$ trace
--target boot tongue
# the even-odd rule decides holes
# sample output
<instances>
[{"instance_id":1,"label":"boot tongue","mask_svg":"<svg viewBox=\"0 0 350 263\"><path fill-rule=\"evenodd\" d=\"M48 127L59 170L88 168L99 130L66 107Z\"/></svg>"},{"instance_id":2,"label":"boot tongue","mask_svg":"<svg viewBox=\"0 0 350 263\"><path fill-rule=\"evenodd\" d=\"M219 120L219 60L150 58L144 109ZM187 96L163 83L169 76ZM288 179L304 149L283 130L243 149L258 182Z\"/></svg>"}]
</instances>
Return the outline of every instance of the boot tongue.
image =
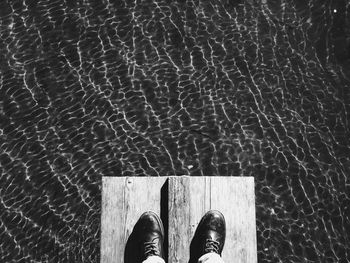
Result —
<instances>
[{"instance_id":1,"label":"boot tongue","mask_svg":"<svg viewBox=\"0 0 350 263\"><path fill-rule=\"evenodd\" d=\"M218 254L219 254L219 242L216 241L211 239L206 239L205 246L205 252L207 253L214 252Z\"/></svg>"},{"instance_id":2,"label":"boot tongue","mask_svg":"<svg viewBox=\"0 0 350 263\"><path fill-rule=\"evenodd\" d=\"M160 241L159 237L156 237L151 240L153 241L144 242L144 254L146 258L153 255L157 256L161 256L160 247L161 242Z\"/></svg>"}]
</instances>

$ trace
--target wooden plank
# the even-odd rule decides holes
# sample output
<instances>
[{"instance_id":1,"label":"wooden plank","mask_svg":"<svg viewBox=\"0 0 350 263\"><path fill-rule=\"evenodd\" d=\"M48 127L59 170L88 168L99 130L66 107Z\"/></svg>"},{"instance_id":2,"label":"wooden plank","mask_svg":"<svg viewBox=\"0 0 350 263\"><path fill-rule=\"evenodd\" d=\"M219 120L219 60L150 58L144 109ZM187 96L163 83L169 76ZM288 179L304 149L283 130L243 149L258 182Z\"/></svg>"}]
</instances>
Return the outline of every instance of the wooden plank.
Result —
<instances>
[{"instance_id":1,"label":"wooden plank","mask_svg":"<svg viewBox=\"0 0 350 263\"><path fill-rule=\"evenodd\" d=\"M226 220L227 233L226 240L222 256L225 262L246 263L257 263L257 257L256 228L255 213L254 181L253 177L192 177L184 176L182 177L171 177L169 180L169 249L169 262L175 263L179 262L183 263L189 261L190 255L190 244L198 224L203 215L209 210L214 209L221 211L224 215Z\"/></svg>"},{"instance_id":2,"label":"wooden plank","mask_svg":"<svg viewBox=\"0 0 350 263\"><path fill-rule=\"evenodd\" d=\"M127 257L127 247L130 246L131 253L135 253L131 239L131 234L135 224L143 212L151 210L159 214L161 213L161 189L167 178L165 177L102 177L102 200L101 223L101 263L114 263L131 262L134 260Z\"/></svg>"}]
</instances>

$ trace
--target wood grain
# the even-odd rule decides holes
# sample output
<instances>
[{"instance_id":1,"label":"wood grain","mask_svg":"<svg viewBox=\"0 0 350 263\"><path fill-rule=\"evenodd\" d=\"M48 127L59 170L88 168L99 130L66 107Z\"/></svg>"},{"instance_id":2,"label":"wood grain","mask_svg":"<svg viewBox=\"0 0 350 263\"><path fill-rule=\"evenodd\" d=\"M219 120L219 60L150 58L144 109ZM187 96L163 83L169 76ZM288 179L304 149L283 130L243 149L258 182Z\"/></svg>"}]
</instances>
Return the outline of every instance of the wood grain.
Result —
<instances>
[{"instance_id":1,"label":"wood grain","mask_svg":"<svg viewBox=\"0 0 350 263\"><path fill-rule=\"evenodd\" d=\"M124 262L125 247L135 224L143 212L151 210L160 215L161 189L167 178L165 177L103 177L102 182L102 201L101 224L101 263L120 263Z\"/></svg>"},{"instance_id":2,"label":"wood grain","mask_svg":"<svg viewBox=\"0 0 350 263\"><path fill-rule=\"evenodd\" d=\"M254 181L253 177L185 177L170 177L169 184L169 262L175 263L180 262L188 262L190 255L190 244L195 232L197 226L201 218L208 210L215 209L221 211L225 216L227 228L227 236L222 256L225 262L244 263L257 263L257 257L256 228L255 213Z\"/></svg>"},{"instance_id":3,"label":"wood grain","mask_svg":"<svg viewBox=\"0 0 350 263\"><path fill-rule=\"evenodd\" d=\"M213 209L221 211L225 216L227 227L227 236L222 258L227 262L242 263L257 263L257 257L255 211L254 181L253 177L194 177L183 176L179 177L169 177L168 192L165 193L168 204L167 210L168 218L163 220L169 229L169 245L168 262L188 262L190 255L190 244L200 219L208 210ZM124 262L127 244L130 240L133 227L143 212L151 210L159 214L161 213L161 199L164 199L164 191L161 198L161 190L168 177L103 177L102 184L101 243L101 263L119 263ZM137 263L132 260L126 260L125 263Z\"/></svg>"}]
</instances>

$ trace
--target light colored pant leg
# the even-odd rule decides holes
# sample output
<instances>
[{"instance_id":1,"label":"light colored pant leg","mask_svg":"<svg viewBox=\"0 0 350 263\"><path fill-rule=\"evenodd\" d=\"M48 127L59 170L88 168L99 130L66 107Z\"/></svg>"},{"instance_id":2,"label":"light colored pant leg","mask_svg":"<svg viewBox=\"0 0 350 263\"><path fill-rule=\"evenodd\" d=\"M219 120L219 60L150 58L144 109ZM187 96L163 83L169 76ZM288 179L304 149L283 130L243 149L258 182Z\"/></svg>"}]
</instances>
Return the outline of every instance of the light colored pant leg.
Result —
<instances>
[{"instance_id":1,"label":"light colored pant leg","mask_svg":"<svg viewBox=\"0 0 350 263\"><path fill-rule=\"evenodd\" d=\"M164 259L158 256L151 256L149 257L144 261L141 263L165 263Z\"/></svg>"},{"instance_id":2,"label":"light colored pant leg","mask_svg":"<svg viewBox=\"0 0 350 263\"><path fill-rule=\"evenodd\" d=\"M224 262L220 255L216 253L210 252L212 253L208 253L203 255L198 259L198 263L224 263Z\"/></svg>"}]
</instances>

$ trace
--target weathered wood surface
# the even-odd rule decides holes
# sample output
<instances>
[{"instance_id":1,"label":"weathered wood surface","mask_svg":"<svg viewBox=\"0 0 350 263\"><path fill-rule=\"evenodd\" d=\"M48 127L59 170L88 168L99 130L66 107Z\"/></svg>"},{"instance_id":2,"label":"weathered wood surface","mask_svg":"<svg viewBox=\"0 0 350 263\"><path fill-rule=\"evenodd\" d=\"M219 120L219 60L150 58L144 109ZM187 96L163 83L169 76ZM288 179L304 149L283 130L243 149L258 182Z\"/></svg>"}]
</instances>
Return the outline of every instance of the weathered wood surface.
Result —
<instances>
[{"instance_id":1,"label":"weathered wood surface","mask_svg":"<svg viewBox=\"0 0 350 263\"><path fill-rule=\"evenodd\" d=\"M254 181L253 177L170 177L169 184L169 262L174 263L179 262L183 263L188 262L190 255L190 244L198 224L201 218L208 210L215 209L220 211L225 215L227 230L227 235L222 257L226 263L257 263L257 257L256 228L255 213L255 204Z\"/></svg>"},{"instance_id":2,"label":"weathered wood surface","mask_svg":"<svg viewBox=\"0 0 350 263\"><path fill-rule=\"evenodd\" d=\"M126 244L135 224L143 212L151 210L160 215L161 189L167 178L165 177L103 177L102 182L102 201L101 224L101 263L120 263L124 262L124 256Z\"/></svg>"},{"instance_id":3,"label":"weathered wood surface","mask_svg":"<svg viewBox=\"0 0 350 263\"><path fill-rule=\"evenodd\" d=\"M142 213L146 211L151 210L159 214L161 213L161 201L167 200L168 207L162 207L162 214L166 208L169 222L163 217L164 223L169 227L169 252L168 258L169 263L177 262L188 263L190 255L190 244L201 217L210 209L216 209L222 212L226 218L227 230L227 236L223 254L223 258L226 263L232 262L237 263L257 263L256 234L254 185L253 177L194 177L182 176L182 177L169 177L168 188L164 187L161 196L161 190L167 179L166 177L104 177L102 183L101 253L101 263L136 263L132 258L126 259L126 246L134 226Z\"/></svg>"}]
</instances>

